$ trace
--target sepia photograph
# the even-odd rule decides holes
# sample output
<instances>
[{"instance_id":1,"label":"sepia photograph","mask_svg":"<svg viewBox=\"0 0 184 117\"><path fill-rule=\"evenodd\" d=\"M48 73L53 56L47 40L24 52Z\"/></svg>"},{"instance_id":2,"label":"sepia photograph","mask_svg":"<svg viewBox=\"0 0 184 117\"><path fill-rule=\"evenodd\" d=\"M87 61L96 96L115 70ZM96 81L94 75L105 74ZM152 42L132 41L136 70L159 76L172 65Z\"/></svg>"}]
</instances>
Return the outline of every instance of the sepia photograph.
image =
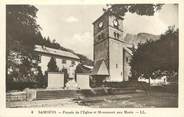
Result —
<instances>
[{"instance_id":1,"label":"sepia photograph","mask_svg":"<svg viewBox=\"0 0 184 117\"><path fill-rule=\"evenodd\" d=\"M179 85L178 81L179 59L179 5L176 3L163 4L165 3L151 4L107 4L102 4L83 5L77 4L57 5L27 4L9 4L5 5L6 13L6 76L5 81L6 93L5 97L6 101L6 108L33 108L37 107L76 108L161 108L178 108L178 89Z\"/></svg>"},{"instance_id":2,"label":"sepia photograph","mask_svg":"<svg viewBox=\"0 0 184 117\"><path fill-rule=\"evenodd\" d=\"M184 56L183 52L184 48L183 32L184 28L184 1L180 0L173 0L169 1L165 0L147 1L147 0L128 1L119 0L115 1L109 0L94 1L88 0L82 0L60 1L56 0L50 1L36 1L32 0L28 1L24 0L17 1L11 0L4 0L0 2L0 18L1 22L0 29L0 62L1 60L0 69L1 78L0 91L0 117L43 117L47 116L68 117L81 117L85 116L108 117L165 117L182 117L184 114L184 82L183 75L184 63L182 63Z\"/></svg>"}]
</instances>

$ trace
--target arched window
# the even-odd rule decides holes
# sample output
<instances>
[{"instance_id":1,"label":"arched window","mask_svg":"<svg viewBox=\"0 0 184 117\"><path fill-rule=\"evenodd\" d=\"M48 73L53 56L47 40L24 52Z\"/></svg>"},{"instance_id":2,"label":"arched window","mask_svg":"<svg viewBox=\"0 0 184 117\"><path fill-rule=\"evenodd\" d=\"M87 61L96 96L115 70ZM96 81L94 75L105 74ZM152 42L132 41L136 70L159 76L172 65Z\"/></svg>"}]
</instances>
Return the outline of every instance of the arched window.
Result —
<instances>
[{"instance_id":1,"label":"arched window","mask_svg":"<svg viewBox=\"0 0 184 117\"><path fill-rule=\"evenodd\" d=\"M121 34L117 33L117 37L119 40L120 35Z\"/></svg>"},{"instance_id":2,"label":"arched window","mask_svg":"<svg viewBox=\"0 0 184 117\"><path fill-rule=\"evenodd\" d=\"M114 32L114 36L116 39L116 32Z\"/></svg>"}]
</instances>

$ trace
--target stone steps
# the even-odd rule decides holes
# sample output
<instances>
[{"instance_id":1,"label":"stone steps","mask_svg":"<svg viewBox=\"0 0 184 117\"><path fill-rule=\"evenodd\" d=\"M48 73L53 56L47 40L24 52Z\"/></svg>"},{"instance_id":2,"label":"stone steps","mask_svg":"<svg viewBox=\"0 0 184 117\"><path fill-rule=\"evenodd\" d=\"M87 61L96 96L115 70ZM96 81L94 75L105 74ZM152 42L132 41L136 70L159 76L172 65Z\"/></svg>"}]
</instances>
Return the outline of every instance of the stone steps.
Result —
<instances>
[{"instance_id":1,"label":"stone steps","mask_svg":"<svg viewBox=\"0 0 184 117\"><path fill-rule=\"evenodd\" d=\"M77 94L76 91L77 90L44 90L46 91L42 90L44 91L37 91L36 98L38 100L54 99L58 99L69 98L75 98Z\"/></svg>"},{"instance_id":2,"label":"stone steps","mask_svg":"<svg viewBox=\"0 0 184 117\"><path fill-rule=\"evenodd\" d=\"M78 99L74 100L75 102L80 103L94 103L103 102L101 101L106 102L110 102L116 100L116 101L119 100L126 100L131 98L131 96L125 95L117 96L119 95L107 95L109 96L104 96L90 97L85 98L81 99Z\"/></svg>"},{"instance_id":3,"label":"stone steps","mask_svg":"<svg viewBox=\"0 0 184 117\"><path fill-rule=\"evenodd\" d=\"M95 88L91 89L75 90L47 90L37 91L36 100L40 100L55 99L74 98L85 97L87 97L101 96L106 95L117 95L124 94L135 93L136 91L137 90L133 87L127 87L125 88Z\"/></svg>"}]
</instances>

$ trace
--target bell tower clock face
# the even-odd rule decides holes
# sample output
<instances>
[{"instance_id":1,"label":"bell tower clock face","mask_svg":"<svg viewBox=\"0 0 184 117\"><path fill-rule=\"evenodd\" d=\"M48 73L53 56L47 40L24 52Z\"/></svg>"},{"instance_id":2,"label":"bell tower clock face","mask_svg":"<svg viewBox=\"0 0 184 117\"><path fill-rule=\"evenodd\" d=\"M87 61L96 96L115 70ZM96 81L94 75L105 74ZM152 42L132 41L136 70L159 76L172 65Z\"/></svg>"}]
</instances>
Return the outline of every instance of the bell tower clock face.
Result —
<instances>
[{"instance_id":1,"label":"bell tower clock face","mask_svg":"<svg viewBox=\"0 0 184 117\"><path fill-rule=\"evenodd\" d=\"M119 25L119 23L117 19L113 20L113 25L116 27L120 26Z\"/></svg>"}]
</instances>

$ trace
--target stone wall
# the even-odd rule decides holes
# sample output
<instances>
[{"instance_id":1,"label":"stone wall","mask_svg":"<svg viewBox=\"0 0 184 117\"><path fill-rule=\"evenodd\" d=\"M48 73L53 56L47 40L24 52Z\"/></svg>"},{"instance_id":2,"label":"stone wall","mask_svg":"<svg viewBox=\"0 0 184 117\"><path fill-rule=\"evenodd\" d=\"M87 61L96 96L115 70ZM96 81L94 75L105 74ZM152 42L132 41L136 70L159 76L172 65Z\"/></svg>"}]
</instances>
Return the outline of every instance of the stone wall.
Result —
<instances>
[{"instance_id":1,"label":"stone wall","mask_svg":"<svg viewBox=\"0 0 184 117\"><path fill-rule=\"evenodd\" d=\"M36 99L36 90L27 88L23 91L21 92L11 92L6 94L6 100L7 102L20 101L31 101L35 99Z\"/></svg>"},{"instance_id":2,"label":"stone wall","mask_svg":"<svg viewBox=\"0 0 184 117\"><path fill-rule=\"evenodd\" d=\"M129 80L129 77L131 77L131 67L129 63L130 63L132 57L128 52L124 50L124 77L123 75L124 79L122 80L127 81Z\"/></svg>"},{"instance_id":3,"label":"stone wall","mask_svg":"<svg viewBox=\"0 0 184 117\"><path fill-rule=\"evenodd\" d=\"M26 92L15 92L13 93L7 93L6 96L6 100L7 102L16 101L26 101L27 99Z\"/></svg>"},{"instance_id":4,"label":"stone wall","mask_svg":"<svg viewBox=\"0 0 184 117\"><path fill-rule=\"evenodd\" d=\"M121 42L111 39L110 38L109 47L109 66L110 70L109 68L110 76L110 81L116 82L117 81L123 81L123 46Z\"/></svg>"}]
</instances>

